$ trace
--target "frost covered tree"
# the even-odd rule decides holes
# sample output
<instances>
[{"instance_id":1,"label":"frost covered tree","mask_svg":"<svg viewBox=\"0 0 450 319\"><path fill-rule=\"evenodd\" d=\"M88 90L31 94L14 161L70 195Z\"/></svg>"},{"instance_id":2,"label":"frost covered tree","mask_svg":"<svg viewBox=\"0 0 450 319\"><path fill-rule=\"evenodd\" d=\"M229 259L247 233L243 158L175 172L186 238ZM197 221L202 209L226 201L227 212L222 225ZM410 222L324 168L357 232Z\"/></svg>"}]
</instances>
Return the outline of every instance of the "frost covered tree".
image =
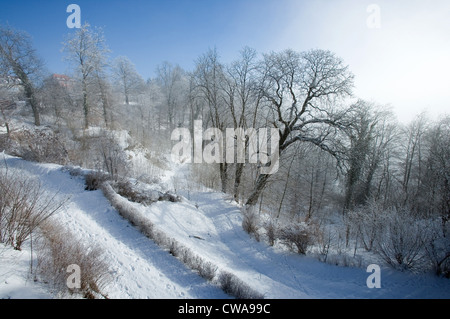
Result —
<instances>
[{"instance_id":1,"label":"frost covered tree","mask_svg":"<svg viewBox=\"0 0 450 319\"><path fill-rule=\"evenodd\" d=\"M260 107L261 97L260 93L257 89L258 78L257 77L258 64L256 50L245 46L240 53L240 58L229 65L225 67L222 87L224 94L224 103L229 113L234 130L241 133L250 128L257 128L261 122L257 115ZM239 197L239 189L244 171L245 163L237 161L237 152L235 152L233 194L236 201ZM249 140L248 136L239 133L234 136L237 143L243 143L247 149Z\"/></svg>"},{"instance_id":2,"label":"frost covered tree","mask_svg":"<svg viewBox=\"0 0 450 319\"><path fill-rule=\"evenodd\" d=\"M399 170L402 176L399 177L401 188L399 201L401 201L404 207L408 205L410 210L414 212L418 212L417 201L421 194L420 185L423 175L425 172L424 168L425 148L425 136L426 136L430 126L429 120L422 114L402 129L402 143L399 147L403 150L400 155L400 165Z\"/></svg>"},{"instance_id":3,"label":"frost covered tree","mask_svg":"<svg viewBox=\"0 0 450 319\"><path fill-rule=\"evenodd\" d=\"M229 116L229 111L224 102L224 92L222 86L225 79L224 70L224 66L220 61L219 55L216 49L208 51L197 59L195 69L192 76L196 90L200 99L202 99L207 107L204 122L217 129L224 132L230 122ZM219 145L222 161L218 164L221 184L221 191L227 193L229 173L229 165L224 159L223 145Z\"/></svg>"},{"instance_id":4,"label":"frost covered tree","mask_svg":"<svg viewBox=\"0 0 450 319\"><path fill-rule=\"evenodd\" d=\"M123 56L119 56L114 60L113 67L113 72L114 80L116 84L121 90L124 95L126 104L129 105L131 95L138 93L142 91L145 83L143 79L138 73L134 65L127 57Z\"/></svg>"},{"instance_id":5,"label":"frost covered tree","mask_svg":"<svg viewBox=\"0 0 450 319\"><path fill-rule=\"evenodd\" d=\"M356 206L365 204L370 197L380 198L380 191L374 187L377 180L377 176L383 164L383 160L386 160L388 150L396 140L398 136L395 122L392 121L393 115L383 107L359 99L355 104L350 126L345 130L349 143L345 152L346 165L345 182L345 195L343 207L344 212L352 209Z\"/></svg>"},{"instance_id":6,"label":"frost covered tree","mask_svg":"<svg viewBox=\"0 0 450 319\"><path fill-rule=\"evenodd\" d=\"M188 79L184 70L180 66L172 64L166 61L158 65L156 69L156 73L157 75L155 80L159 87L162 97L161 114L160 119L167 123L169 131L173 129L184 121L184 115L187 114L186 103L188 93L189 85Z\"/></svg>"},{"instance_id":7,"label":"frost covered tree","mask_svg":"<svg viewBox=\"0 0 450 319\"><path fill-rule=\"evenodd\" d=\"M43 85L39 93L40 99L42 102L44 111L53 115L54 117L54 123L61 129L63 122L67 123L70 119L69 112L74 109L74 102L70 95L69 89L65 86L61 85L58 80L52 76L46 77L43 82Z\"/></svg>"},{"instance_id":8,"label":"frost covered tree","mask_svg":"<svg viewBox=\"0 0 450 319\"><path fill-rule=\"evenodd\" d=\"M91 106L89 99L90 90L96 83L96 73L100 72L100 68L106 65L106 56L109 51L106 45L106 42L101 29L93 28L86 22L82 27L71 34L69 34L68 38L63 44L63 50L66 54L66 58L74 67L77 79L81 85L82 101L84 120L84 129L86 129L90 126L89 119Z\"/></svg>"},{"instance_id":9,"label":"frost covered tree","mask_svg":"<svg viewBox=\"0 0 450 319\"><path fill-rule=\"evenodd\" d=\"M37 98L37 86L40 78L42 78L44 65L43 61L39 58L35 50L32 45L31 37L26 32L15 30L9 26L0 26L0 68L3 74L0 74L5 81L9 81L12 86L20 86L23 90L25 95L26 101L31 107L34 119L34 124L40 127L40 119L39 102Z\"/></svg>"},{"instance_id":10,"label":"frost covered tree","mask_svg":"<svg viewBox=\"0 0 450 319\"><path fill-rule=\"evenodd\" d=\"M266 104L267 123L278 130L280 159L283 160L283 155L290 146L296 143L309 143L338 158L340 153L336 146L337 142L335 138L338 131L348 125L347 119L349 111L349 107L340 107L339 99L350 96L353 85L353 76L342 60L330 51L318 50L312 50L300 53L290 50L286 50L281 52L266 54L261 67L261 75L262 79L260 89ZM245 204L250 207L255 205L270 176L266 174L258 174L253 190Z\"/></svg>"},{"instance_id":11,"label":"frost covered tree","mask_svg":"<svg viewBox=\"0 0 450 319\"><path fill-rule=\"evenodd\" d=\"M425 150L423 156L422 168L423 172L420 176L420 184L416 202L420 210L431 216L438 216L441 220L443 235L447 235L447 224L450 220L450 124L450 116L445 116L429 127L429 130L424 138Z\"/></svg>"}]
</instances>

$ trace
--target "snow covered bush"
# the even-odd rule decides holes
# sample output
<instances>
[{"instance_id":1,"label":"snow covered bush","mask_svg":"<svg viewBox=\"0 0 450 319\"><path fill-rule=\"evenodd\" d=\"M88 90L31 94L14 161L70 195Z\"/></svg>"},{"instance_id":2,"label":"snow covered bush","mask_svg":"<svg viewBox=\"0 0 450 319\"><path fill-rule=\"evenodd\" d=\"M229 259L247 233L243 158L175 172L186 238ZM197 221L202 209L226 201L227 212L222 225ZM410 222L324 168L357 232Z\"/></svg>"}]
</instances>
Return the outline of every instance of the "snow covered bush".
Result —
<instances>
[{"instance_id":1,"label":"snow covered bush","mask_svg":"<svg viewBox=\"0 0 450 319\"><path fill-rule=\"evenodd\" d=\"M265 297L261 294L250 287L245 283L233 274L226 271L222 271L218 277L218 282L223 291L228 294L238 299L262 299Z\"/></svg>"},{"instance_id":2,"label":"snow covered bush","mask_svg":"<svg viewBox=\"0 0 450 319\"><path fill-rule=\"evenodd\" d=\"M122 176L126 176L128 173L128 160L127 155L124 149L126 145L120 136L120 132L114 131L108 131L93 127L88 130L84 130L77 136L72 137L73 141L69 151L71 163L83 167L105 172L114 180L118 180Z\"/></svg>"},{"instance_id":3,"label":"snow covered bush","mask_svg":"<svg viewBox=\"0 0 450 319\"><path fill-rule=\"evenodd\" d=\"M197 263L196 261L197 266L196 268L200 276L207 280L211 281L215 278L217 271L218 267L214 264L212 262L206 261L199 257L197 257Z\"/></svg>"},{"instance_id":4,"label":"snow covered bush","mask_svg":"<svg viewBox=\"0 0 450 319\"><path fill-rule=\"evenodd\" d=\"M176 242L175 247L177 247L175 254L171 253L177 257L187 266L191 269L196 271L201 277L209 281L211 281L215 278L218 267L214 264L208 261L197 255L190 249ZM171 247L171 252L173 249Z\"/></svg>"},{"instance_id":5,"label":"snow covered bush","mask_svg":"<svg viewBox=\"0 0 450 319\"><path fill-rule=\"evenodd\" d=\"M381 256L385 262L396 269L405 270L418 270L424 268L425 253L424 246L424 241L426 234L424 229L420 222L412 217L408 211L404 210L391 209L385 216L383 224L383 231L379 235L375 250L377 254Z\"/></svg>"},{"instance_id":6,"label":"snow covered bush","mask_svg":"<svg viewBox=\"0 0 450 319\"><path fill-rule=\"evenodd\" d=\"M125 175L128 170L127 157L122 145L119 142L114 134L110 132L103 132L98 138L96 145L96 148L99 154L104 169L109 173L111 177L115 180L121 175Z\"/></svg>"},{"instance_id":7,"label":"snow covered bush","mask_svg":"<svg viewBox=\"0 0 450 319\"><path fill-rule=\"evenodd\" d=\"M263 226L266 232L266 235L270 246L274 246L275 242L277 238L277 227L274 221L270 220L263 223Z\"/></svg>"},{"instance_id":8,"label":"snow covered bush","mask_svg":"<svg viewBox=\"0 0 450 319\"><path fill-rule=\"evenodd\" d=\"M109 179L109 177L107 174L97 171L93 171L89 173L84 175L85 181L85 190L94 191L100 189L100 188L102 184L103 183Z\"/></svg>"},{"instance_id":9,"label":"snow covered bush","mask_svg":"<svg viewBox=\"0 0 450 319\"><path fill-rule=\"evenodd\" d=\"M51 284L57 292L64 296L65 294L79 293L85 298L93 299L99 297L106 297L101 293L104 286L109 283L110 275L108 266L103 259L104 252L97 245L93 244L87 247L78 239L65 228L53 221L49 221L40 228L42 236L38 242L38 261L35 274ZM80 268L80 288L70 289L67 284L68 274L67 270L70 265L78 265Z\"/></svg>"},{"instance_id":10,"label":"snow covered bush","mask_svg":"<svg viewBox=\"0 0 450 319\"><path fill-rule=\"evenodd\" d=\"M180 202L182 198L177 195L166 192L162 192L158 190L154 189L149 189L147 184L143 184L138 182L133 183L128 179L123 178L115 182L111 183L111 185L116 192L120 195L132 202L139 203L147 206L157 201L161 201Z\"/></svg>"},{"instance_id":11,"label":"snow covered bush","mask_svg":"<svg viewBox=\"0 0 450 319\"><path fill-rule=\"evenodd\" d=\"M426 257L431 267L435 273L439 276L441 275L445 277L450 278L450 237L445 235L445 233L449 233L450 227L448 224L444 226L447 227L447 231L442 229L442 223L439 219L435 219L427 222L425 226L427 230L427 234L424 243L424 248L426 253Z\"/></svg>"},{"instance_id":12,"label":"snow covered bush","mask_svg":"<svg viewBox=\"0 0 450 319\"><path fill-rule=\"evenodd\" d=\"M63 205L65 201L57 201L54 194L49 194L43 190L38 182L27 177L15 174L16 173L0 167L0 242L10 245L17 250L21 250L21 246L30 236L36 228L40 226L43 222L58 211Z\"/></svg>"},{"instance_id":13,"label":"snow covered bush","mask_svg":"<svg viewBox=\"0 0 450 319\"><path fill-rule=\"evenodd\" d=\"M347 234L354 242L356 247L360 242L365 250L373 252L390 266L396 269L420 272L432 269L438 274L448 276L450 263L450 239L445 236L445 231L439 218L420 218L405 207L385 207L374 200L369 200L365 205L348 212L346 216Z\"/></svg>"},{"instance_id":14,"label":"snow covered bush","mask_svg":"<svg viewBox=\"0 0 450 319\"><path fill-rule=\"evenodd\" d=\"M157 200L157 196L152 192L144 192L140 190L127 179L122 179L113 185L118 194L124 197L133 202L139 203L145 205L149 205Z\"/></svg>"},{"instance_id":15,"label":"snow covered bush","mask_svg":"<svg viewBox=\"0 0 450 319\"><path fill-rule=\"evenodd\" d=\"M348 212L346 216L346 221L349 228L349 232L352 232L352 237L361 242L364 248L368 251L372 250L380 234L382 233L385 222L386 213L381 204L372 200L365 205Z\"/></svg>"},{"instance_id":16,"label":"snow covered bush","mask_svg":"<svg viewBox=\"0 0 450 319\"><path fill-rule=\"evenodd\" d=\"M243 209L243 214L242 227L244 231L251 235L255 236L255 240L259 241L259 217L254 206L250 206Z\"/></svg>"},{"instance_id":17,"label":"snow covered bush","mask_svg":"<svg viewBox=\"0 0 450 319\"><path fill-rule=\"evenodd\" d=\"M38 128L34 129L26 129L18 130L10 134L11 143L9 144L11 148L6 151L12 155L21 157L26 160L44 163L53 163L65 165L69 162L68 152L59 135L49 128Z\"/></svg>"},{"instance_id":18,"label":"snow covered bush","mask_svg":"<svg viewBox=\"0 0 450 319\"><path fill-rule=\"evenodd\" d=\"M158 197L158 201L169 201L174 203L177 202L181 202L181 197L177 196L179 195L171 194L170 192L166 192L159 195L161 196Z\"/></svg>"},{"instance_id":19,"label":"snow covered bush","mask_svg":"<svg viewBox=\"0 0 450 319\"><path fill-rule=\"evenodd\" d=\"M183 247L180 245L178 243L174 238L170 239L169 252L169 253L175 257L179 257L180 256L182 251L184 247Z\"/></svg>"},{"instance_id":20,"label":"snow covered bush","mask_svg":"<svg viewBox=\"0 0 450 319\"><path fill-rule=\"evenodd\" d=\"M301 222L291 223L283 226L279 228L278 234L278 238L288 246L291 250L295 251L299 254L305 255L310 245L314 244L315 238L318 234L315 225L311 222L299 221Z\"/></svg>"}]
</instances>

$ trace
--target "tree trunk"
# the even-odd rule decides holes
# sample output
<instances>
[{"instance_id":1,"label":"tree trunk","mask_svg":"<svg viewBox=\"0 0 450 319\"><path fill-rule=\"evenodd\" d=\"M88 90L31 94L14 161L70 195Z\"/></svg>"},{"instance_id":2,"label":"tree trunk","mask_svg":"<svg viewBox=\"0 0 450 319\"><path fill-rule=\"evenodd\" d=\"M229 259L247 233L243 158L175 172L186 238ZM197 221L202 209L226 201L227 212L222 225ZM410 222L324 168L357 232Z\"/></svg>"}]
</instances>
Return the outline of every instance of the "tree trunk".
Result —
<instances>
[{"instance_id":1,"label":"tree trunk","mask_svg":"<svg viewBox=\"0 0 450 319\"><path fill-rule=\"evenodd\" d=\"M286 178L286 181L283 192L280 202L277 215L277 220L280 216L281 212L283 203L286 193L288 186L288 185L290 178L291 170L294 160L297 155L297 150L298 150L297 148L293 156L292 157L288 170Z\"/></svg>"},{"instance_id":2,"label":"tree trunk","mask_svg":"<svg viewBox=\"0 0 450 319\"><path fill-rule=\"evenodd\" d=\"M267 174L260 174L257 179L256 184L252 193L249 197L246 203L246 206L255 206L261 193L266 185L269 177L271 176Z\"/></svg>"},{"instance_id":3,"label":"tree trunk","mask_svg":"<svg viewBox=\"0 0 450 319\"><path fill-rule=\"evenodd\" d=\"M103 112L104 119L106 128L110 127L109 126L108 117L107 113L109 108L109 103L105 86L102 83L100 79L99 80L99 84L102 102Z\"/></svg>"},{"instance_id":4,"label":"tree trunk","mask_svg":"<svg viewBox=\"0 0 450 319\"><path fill-rule=\"evenodd\" d=\"M30 100L30 104L32 108L34 119L34 123L36 126L40 126L41 124L40 120L39 105L33 94L32 93Z\"/></svg>"},{"instance_id":5,"label":"tree trunk","mask_svg":"<svg viewBox=\"0 0 450 319\"><path fill-rule=\"evenodd\" d=\"M34 90L33 85L27 75L20 66L16 65L14 67L14 71L18 77L21 81L24 89L25 95L32 109L33 114L34 118L34 123L36 126L40 126L40 122L39 105L37 100L36 99Z\"/></svg>"},{"instance_id":6,"label":"tree trunk","mask_svg":"<svg viewBox=\"0 0 450 319\"><path fill-rule=\"evenodd\" d=\"M220 163L219 166L221 182L221 191L225 193L226 193L227 189L228 173L227 171L228 167L227 163Z\"/></svg>"},{"instance_id":7,"label":"tree trunk","mask_svg":"<svg viewBox=\"0 0 450 319\"><path fill-rule=\"evenodd\" d=\"M83 79L83 102L84 120L84 128L87 129L89 128L89 118L88 120L89 112L89 107L87 99L88 97L87 90L87 86L86 81L87 80Z\"/></svg>"},{"instance_id":8,"label":"tree trunk","mask_svg":"<svg viewBox=\"0 0 450 319\"><path fill-rule=\"evenodd\" d=\"M234 190L233 189L234 197L235 201L238 202L239 198L239 196L238 189L241 182L242 173L243 173L244 164L242 163L237 163L236 166L235 173Z\"/></svg>"}]
</instances>

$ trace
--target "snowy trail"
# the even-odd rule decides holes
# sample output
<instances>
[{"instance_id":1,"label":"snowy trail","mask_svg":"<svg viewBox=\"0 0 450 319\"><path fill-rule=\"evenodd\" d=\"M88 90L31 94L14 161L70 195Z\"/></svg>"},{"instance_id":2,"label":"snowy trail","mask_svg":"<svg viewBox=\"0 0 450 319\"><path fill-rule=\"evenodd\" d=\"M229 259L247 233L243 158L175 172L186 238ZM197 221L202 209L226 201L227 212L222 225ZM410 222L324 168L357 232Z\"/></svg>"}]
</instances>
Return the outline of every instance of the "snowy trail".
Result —
<instances>
[{"instance_id":1,"label":"snowy trail","mask_svg":"<svg viewBox=\"0 0 450 319\"><path fill-rule=\"evenodd\" d=\"M227 257L240 262L237 268L248 269L252 272L253 282L258 283L259 289L263 291L270 298L311 298L311 292L307 290L298 278L292 268L285 262L285 258L280 258L280 255L273 256L267 248L254 241L240 228L241 222L240 213L236 208L231 205L227 205L227 201L218 194L210 193L198 194L198 200L202 207L202 211L211 218L215 226L220 232L220 240L229 244L222 248L227 252ZM212 198L221 203L219 208L215 205L208 205ZM273 272L274 268L278 272Z\"/></svg>"},{"instance_id":2,"label":"snowy trail","mask_svg":"<svg viewBox=\"0 0 450 319\"><path fill-rule=\"evenodd\" d=\"M131 202L158 228L184 245L203 258L212 262L222 270L230 271L267 298L441 298L450 299L450 281L430 275L418 275L403 273L382 267L381 280L382 289L369 289L365 282L369 275L364 268L341 267L322 263L312 257L301 256L274 248L250 238L241 227L242 219L239 208L228 200L224 194L213 192L190 192L181 203L157 202L146 207ZM59 165L31 163L5 155L5 162L9 168L40 180L42 187L61 198L71 197L64 209L57 214L57 219L79 238L88 243L96 243L104 249L106 260L112 272L112 280L103 292L111 298L160 298L165 299L194 298L198 299L219 298L230 298L216 286L212 285L187 268L178 260L159 247L124 220L110 204L101 191L85 192L83 178L69 175Z\"/></svg>"},{"instance_id":3,"label":"snowy trail","mask_svg":"<svg viewBox=\"0 0 450 319\"><path fill-rule=\"evenodd\" d=\"M9 168L38 179L46 190L52 193L58 193L58 198L71 197L65 209L57 214L56 218L72 232L87 243L94 242L102 247L105 252L106 261L109 265L112 272L112 282L106 287L104 292L111 298L131 298L135 299L156 298L168 299L189 298L228 298L219 288L209 284L203 279L194 273L135 229L117 213L100 191L89 192L84 190L84 181L80 178L71 176L66 172L62 172L60 166L48 164L36 164L23 161L17 158L7 157L6 162Z\"/></svg>"},{"instance_id":4,"label":"snowy trail","mask_svg":"<svg viewBox=\"0 0 450 319\"><path fill-rule=\"evenodd\" d=\"M146 208L142 208L150 219L168 234L223 269L232 272L253 288L264 294L266 298L282 299L297 298L385 298L450 298L450 281L430 275L416 275L398 272L388 268L382 268L382 289L369 289L365 283L369 275L364 268L357 268L336 266L320 262L312 257L302 256L277 250L261 242L257 242L244 232L241 226L242 218L238 207L228 201L225 195L214 192L189 193L190 201L171 205L156 203ZM199 241L195 236L205 239Z\"/></svg>"}]
</instances>

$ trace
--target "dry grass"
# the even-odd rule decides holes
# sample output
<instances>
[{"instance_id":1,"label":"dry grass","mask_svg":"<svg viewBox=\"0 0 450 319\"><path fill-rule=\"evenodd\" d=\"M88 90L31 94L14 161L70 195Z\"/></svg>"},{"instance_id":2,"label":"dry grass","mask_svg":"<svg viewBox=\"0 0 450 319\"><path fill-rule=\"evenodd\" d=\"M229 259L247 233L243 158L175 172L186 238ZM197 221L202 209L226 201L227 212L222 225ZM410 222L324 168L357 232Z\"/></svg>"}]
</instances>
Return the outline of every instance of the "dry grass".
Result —
<instances>
[{"instance_id":1,"label":"dry grass","mask_svg":"<svg viewBox=\"0 0 450 319\"><path fill-rule=\"evenodd\" d=\"M95 244L85 245L66 229L54 221L49 221L40 227L40 232L41 236L37 242L38 250L37 265L34 273L43 280L50 283L59 294L64 295L78 293L85 298L92 299L102 297L107 297L101 291L109 281L109 268L103 258L104 253L99 246ZM73 289L68 288L67 282L69 274L67 269L71 265L78 265L80 269L80 286Z\"/></svg>"}]
</instances>

